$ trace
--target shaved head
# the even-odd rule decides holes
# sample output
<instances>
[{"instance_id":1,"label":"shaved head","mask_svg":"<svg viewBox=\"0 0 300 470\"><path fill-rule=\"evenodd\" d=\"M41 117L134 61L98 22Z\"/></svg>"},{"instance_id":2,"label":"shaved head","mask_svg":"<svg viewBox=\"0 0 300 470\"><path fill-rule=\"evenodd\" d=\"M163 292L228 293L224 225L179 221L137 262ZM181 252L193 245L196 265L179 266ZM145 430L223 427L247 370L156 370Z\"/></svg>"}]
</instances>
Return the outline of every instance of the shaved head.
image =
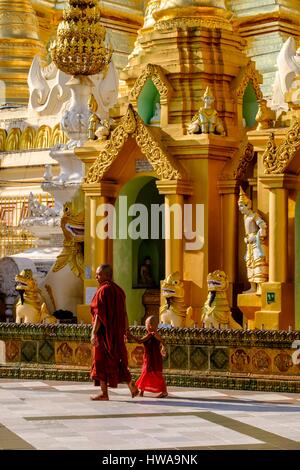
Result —
<instances>
[{"instance_id":1,"label":"shaved head","mask_svg":"<svg viewBox=\"0 0 300 470\"><path fill-rule=\"evenodd\" d=\"M96 275L99 274L97 275L101 274L101 277L106 280L111 280L113 275L113 271L111 265L107 264L102 264L96 268Z\"/></svg>"}]
</instances>

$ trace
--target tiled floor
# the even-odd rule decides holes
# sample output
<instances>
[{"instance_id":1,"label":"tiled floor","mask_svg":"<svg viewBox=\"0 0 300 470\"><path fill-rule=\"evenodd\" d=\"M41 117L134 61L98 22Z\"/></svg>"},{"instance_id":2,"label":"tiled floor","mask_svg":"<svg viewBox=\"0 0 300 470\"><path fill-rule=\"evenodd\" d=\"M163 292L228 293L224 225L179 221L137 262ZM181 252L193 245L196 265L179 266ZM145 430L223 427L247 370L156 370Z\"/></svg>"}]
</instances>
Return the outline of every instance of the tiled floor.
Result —
<instances>
[{"instance_id":1,"label":"tiled floor","mask_svg":"<svg viewBox=\"0 0 300 470\"><path fill-rule=\"evenodd\" d=\"M300 395L292 394L201 389L169 388L169 398L157 399L149 394L142 398L131 399L128 389L124 386L110 391L110 402L92 402L88 397L96 391L92 384L79 383L0 380L0 449L69 449L102 450L163 449L261 449L269 450L278 449L300 449Z\"/></svg>"}]
</instances>

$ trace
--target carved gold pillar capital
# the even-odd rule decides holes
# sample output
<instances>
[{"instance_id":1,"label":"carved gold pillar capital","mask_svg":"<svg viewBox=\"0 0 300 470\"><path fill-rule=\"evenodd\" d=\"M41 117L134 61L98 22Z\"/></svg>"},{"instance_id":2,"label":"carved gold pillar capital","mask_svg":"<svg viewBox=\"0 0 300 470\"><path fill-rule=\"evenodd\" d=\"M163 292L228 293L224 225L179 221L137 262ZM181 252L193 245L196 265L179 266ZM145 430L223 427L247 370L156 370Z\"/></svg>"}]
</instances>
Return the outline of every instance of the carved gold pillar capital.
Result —
<instances>
[{"instance_id":1,"label":"carved gold pillar capital","mask_svg":"<svg viewBox=\"0 0 300 470\"><path fill-rule=\"evenodd\" d=\"M260 177L260 182L270 190L279 189L296 190L300 190L300 178L298 175L290 174L269 174Z\"/></svg>"},{"instance_id":2,"label":"carved gold pillar capital","mask_svg":"<svg viewBox=\"0 0 300 470\"><path fill-rule=\"evenodd\" d=\"M191 183L186 181L178 180L157 180L156 183L157 188L160 194L165 195L173 195L175 194L188 196L193 194L193 188Z\"/></svg>"},{"instance_id":3,"label":"carved gold pillar capital","mask_svg":"<svg viewBox=\"0 0 300 470\"><path fill-rule=\"evenodd\" d=\"M102 196L111 199L116 199L117 195L118 195L119 187L115 182L109 181L101 181L98 183L83 183L82 185L82 189L88 198L89 197L98 197Z\"/></svg>"},{"instance_id":4,"label":"carved gold pillar capital","mask_svg":"<svg viewBox=\"0 0 300 470\"><path fill-rule=\"evenodd\" d=\"M238 195L239 193L239 183L237 179L230 179L226 180L219 180L217 184L219 189L219 194L223 195L228 194L234 194Z\"/></svg>"}]
</instances>

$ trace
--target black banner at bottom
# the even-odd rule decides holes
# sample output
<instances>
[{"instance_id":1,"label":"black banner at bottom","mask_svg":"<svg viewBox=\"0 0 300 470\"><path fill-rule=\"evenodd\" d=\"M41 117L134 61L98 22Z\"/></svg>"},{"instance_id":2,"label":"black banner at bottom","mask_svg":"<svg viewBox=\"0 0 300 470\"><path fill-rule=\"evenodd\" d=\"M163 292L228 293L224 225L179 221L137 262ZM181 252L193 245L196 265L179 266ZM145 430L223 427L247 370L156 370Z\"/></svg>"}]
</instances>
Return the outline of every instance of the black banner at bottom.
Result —
<instances>
[{"instance_id":1,"label":"black banner at bottom","mask_svg":"<svg viewBox=\"0 0 300 470\"><path fill-rule=\"evenodd\" d=\"M14 464L18 465L22 465L22 468L50 468L54 470L61 468L78 468L85 470L87 466L96 470L99 466L108 468L121 466L132 470L148 467L152 467L164 465L175 465L176 467L187 466L191 468L199 466L209 465L208 470L210 470L215 465L219 465L223 468L229 466L231 470L235 469L239 470L243 467L252 468L255 466L260 469L264 464L285 465L290 464L298 464L300 456L300 451L296 450L289 451L275 450L270 451L260 450L177 450L123 450L103 450L87 451L83 450L47 451L32 450L24 451L17 451L3 450L0 454L1 469L7 463L12 469Z\"/></svg>"}]
</instances>

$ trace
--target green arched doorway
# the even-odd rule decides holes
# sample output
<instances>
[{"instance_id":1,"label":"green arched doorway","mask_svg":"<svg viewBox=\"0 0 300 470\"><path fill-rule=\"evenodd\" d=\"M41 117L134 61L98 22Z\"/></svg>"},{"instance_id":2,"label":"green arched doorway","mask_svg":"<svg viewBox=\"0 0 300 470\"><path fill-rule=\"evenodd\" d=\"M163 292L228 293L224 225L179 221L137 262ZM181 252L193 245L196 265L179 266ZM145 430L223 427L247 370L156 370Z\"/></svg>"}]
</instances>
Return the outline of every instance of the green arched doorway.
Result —
<instances>
[{"instance_id":1,"label":"green arched doorway","mask_svg":"<svg viewBox=\"0 0 300 470\"><path fill-rule=\"evenodd\" d=\"M164 198L158 192L155 182L155 178L150 176L141 176L130 181L123 186L116 201L116 230L117 236L113 243L113 257L114 279L125 290L126 296L127 310L130 324L133 324L136 320L139 324L145 313L142 298L146 287L139 285L139 274L142 263L146 257L151 257L151 269L154 281L153 287L159 287L160 280L164 278L165 252L165 246L164 241L161 236L151 240L151 208L154 205L159 206L164 203ZM133 239L128 233L133 225L140 217L128 215L139 208L139 204L143 206L143 211L148 215L148 219L143 227L137 227L137 231L141 236ZM119 218L120 211L122 212L121 216L126 225L127 233L125 233L124 226L120 233ZM126 201L127 214L124 214L125 206ZM164 222L161 217L161 224Z\"/></svg>"}]
</instances>

